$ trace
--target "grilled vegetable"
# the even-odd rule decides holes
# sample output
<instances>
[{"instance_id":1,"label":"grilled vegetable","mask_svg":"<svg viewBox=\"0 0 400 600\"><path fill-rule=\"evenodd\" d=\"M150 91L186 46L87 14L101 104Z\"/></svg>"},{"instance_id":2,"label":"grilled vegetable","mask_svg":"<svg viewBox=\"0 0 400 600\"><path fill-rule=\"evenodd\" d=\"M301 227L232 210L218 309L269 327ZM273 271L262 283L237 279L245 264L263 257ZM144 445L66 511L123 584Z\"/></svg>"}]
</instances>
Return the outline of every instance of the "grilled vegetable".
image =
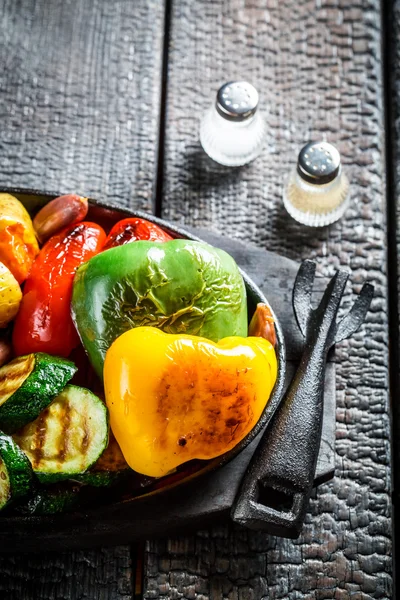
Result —
<instances>
[{"instance_id":1,"label":"grilled vegetable","mask_svg":"<svg viewBox=\"0 0 400 600\"><path fill-rule=\"evenodd\" d=\"M34 260L39 251L39 249L30 217L23 205L14 197L9 194L3 193L0 196L0 260L12 273L18 283L22 283L27 277L31 269Z\"/></svg>"},{"instance_id":2,"label":"grilled vegetable","mask_svg":"<svg viewBox=\"0 0 400 600\"><path fill-rule=\"evenodd\" d=\"M120 448L110 429L109 436L109 442L107 447L103 453L91 469L73 479L78 482L95 487L108 487L118 482L126 475L132 471L125 460Z\"/></svg>"},{"instance_id":3,"label":"grilled vegetable","mask_svg":"<svg viewBox=\"0 0 400 600\"><path fill-rule=\"evenodd\" d=\"M138 218L128 218L118 222L111 230L102 249L107 249L128 243L141 240L164 242L174 239L157 225L149 221Z\"/></svg>"},{"instance_id":4,"label":"grilled vegetable","mask_svg":"<svg viewBox=\"0 0 400 600\"><path fill-rule=\"evenodd\" d=\"M268 400L277 377L277 362L274 349L268 340L257 337L250 338L230 337L216 343L194 336L166 334L156 328L140 327L126 332L115 341L107 352L104 371L105 392L113 432L130 467L140 473L159 478L189 460L214 458L228 451L238 444L257 423Z\"/></svg>"},{"instance_id":5,"label":"grilled vegetable","mask_svg":"<svg viewBox=\"0 0 400 600\"><path fill-rule=\"evenodd\" d=\"M108 418L107 409L103 402L89 390L75 386L68 385L47 408L39 416L34 422L27 425L13 437L16 442L27 455L38 478L43 483L50 483L72 478L86 471L96 462L108 444Z\"/></svg>"},{"instance_id":6,"label":"grilled vegetable","mask_svg":"<svg viewBox=\"0 0 400 600\"><path fill-rule=\"evenodd\" d=\"M70 511L81 505L82 495L82 486L78 484L73 484L68 482L47 486L43 486L39 489L25 502L16 508L17 512L23 514L39 516L57 514Z\"/></svg>"},{"instance_id":7,"label":"grilled vegetable","mask_svg":"<svg viewBox=\"0 0 400 600\"><path fill-rule=\"evenodd\" d=\"M33 352L45 352L59 356L67 357L73 348L79 344L79 339L70 315L70 304L74 274L77 267L97 253L101 248L105 238L105 233L101 227L93 223L84 222L68 227L48 241L42 249L33 266L29 277L25 284L22 300L13 331L13 346L16 354L21 355Z\"/></svg>"},{"instance_id":8,"label":"grilled vegetable","mask_svg":"<svg viewBox=\"0 0 400 600\"><path fill-rule=\"evenodd\" d=\"M22 297L22 293L19 285L12 273L1 261L0 264L0 328L6 327L10 321L14 318L18 311Z\"/></svg>"},{"instance_id":9,"label":"grilled vegetable","mask_svg":"<svg viewBox=\"0 0 400 600\"><path fill-rule=\"evenodd\" d=\"M264 303L258 303L249 326L249 336L262 337L268 340L274 347L276 344L276 335L273 316L268 305Z\"/></svg>"},{"instance_id":10,"label":"grilled vegetable","mask_svg":"<svg viewBox=\"0 0 400 600\"><path fill-rule=\"evenodd\" d=\"M77 370L72 362L45 354L37 353L16 358L6 365L0 368L0 427L8 433L12 433L38 417L38 416L62 390Z\"/></svg>"},{"instance_id":11,"label":"grilled vegetable","mask_svg":"<svg viewBox=\"0 0 400 600\"><path fill-rule=\"evenodd\" d=\"M163 243L140 241L108 250L98 255L79 268L75 277L72 301L72 313L84 346L98 375L102 377L105 353L115 339L127 330L140 326L155 326L169 333L187 333L204 336L216 341L226 336L247 334L247 313L245 287L236 263L227 253L203 243L179 239Z\"/></svg>"},{"instance_id":12,"label":"grilled vegetable","mask_svg":"<svg viewBox=\"0 0 400 600\"><path fill-rule=\"evenodd\" d=\"M33 221L33 226L40 242L43 243L50 237L69 225L80 222L85 218L88 211L88 199L74 194L68 194L56 198L45 205L36 215Z\"/></svg>"},{"instance_id":13,"label":"grilled vegetable","mask_svg":"<svg viewBox=\"0 0 400 600\"><path fill-rule=\"evenodd\" d=\"M0 432L0 511L12 502L28 494L31 488L33 479L33 473L31 465L28 459L15 443L12 438Z\"/></svg>"}]
</instances>

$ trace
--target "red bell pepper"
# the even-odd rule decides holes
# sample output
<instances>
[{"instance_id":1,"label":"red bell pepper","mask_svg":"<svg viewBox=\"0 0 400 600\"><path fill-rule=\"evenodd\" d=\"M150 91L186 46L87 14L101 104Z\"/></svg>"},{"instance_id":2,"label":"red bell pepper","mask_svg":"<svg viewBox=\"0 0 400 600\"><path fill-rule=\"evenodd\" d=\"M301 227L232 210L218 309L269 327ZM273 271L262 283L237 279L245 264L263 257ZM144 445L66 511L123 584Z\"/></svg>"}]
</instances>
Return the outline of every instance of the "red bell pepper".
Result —
<instances>
[{"instance_id":1,"label":"red bell pepper","mask_svg":"<svg viewBox=\"0 0 400 600\"><path fill-rule=\"evenodd\" d=\"M164 242L172 240L173 238L157 225L149 221L139 218L127 218L116 223L107 237L103 250L122 245L135 241L144 240L159 242Z\"/></svg>"},{"instance_id":2,"label":"red bell pepper","mask_svg":"<svg viewBox=\"0 0 400 600\"><path fill-rule=\"evenodd\" d=\"M98 224L87 222L69 225L56 235L50 238L43 247L35 261L24 287L21 305L15 321L12 341L16 356L35 352L42 352L65 357L79 344L79 338L70 315L70 305L74 275L77 268L101 250L106 236L104 231Z\"/></svg>"}]
</instances>

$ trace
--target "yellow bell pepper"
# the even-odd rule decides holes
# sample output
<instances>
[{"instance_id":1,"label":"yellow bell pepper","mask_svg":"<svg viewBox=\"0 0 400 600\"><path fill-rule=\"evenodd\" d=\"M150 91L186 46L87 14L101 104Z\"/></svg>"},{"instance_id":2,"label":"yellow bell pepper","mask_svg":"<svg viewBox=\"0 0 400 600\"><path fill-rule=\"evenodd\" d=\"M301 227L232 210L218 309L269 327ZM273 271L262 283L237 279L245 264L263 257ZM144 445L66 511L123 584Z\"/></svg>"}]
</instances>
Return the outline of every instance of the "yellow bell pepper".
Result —
<instances>
[{"instance_id":1,"label":"yellow bell pepper","mask_svg":"<svg viewBox=\"0 0 400 600\"><path fill-rule=\"evenodd\" d=\"M26 279L29 273L33 262L39 251L39 248L30 217L23 205L16 198L9 194L3 193L0 196L0 260L11 272L20 285Z\"/></svg>"},{"instance_id":2,"label":"yellow bell pepper","mask_svg":"<svg viewBox=\"0 0 400 600\"><path fill-rule=\"evenodd\" d=\"M0 261L0 328L5 328L8 324L17 314L22 297L22 293L19 285L15 278L8 268Z\"/></svg>"},{"instance_id":3,"label":"yellow bell pepper","mask_svg":"<svg viewBox=\"0 0 400 600\"><path fill-rule=\"evenodd\" d=\"M237 445L256 424L269 398L277 376L277 361L274 349L270 342L262 338L227 337L217 343L197 336L167 334L153 327L138 327L121 334L107 351L104 368L106 402L109 409L111 428L131 469L148 476L161 477L190 459L210 459L225 453Z\"/></svg>"}]
</instances>

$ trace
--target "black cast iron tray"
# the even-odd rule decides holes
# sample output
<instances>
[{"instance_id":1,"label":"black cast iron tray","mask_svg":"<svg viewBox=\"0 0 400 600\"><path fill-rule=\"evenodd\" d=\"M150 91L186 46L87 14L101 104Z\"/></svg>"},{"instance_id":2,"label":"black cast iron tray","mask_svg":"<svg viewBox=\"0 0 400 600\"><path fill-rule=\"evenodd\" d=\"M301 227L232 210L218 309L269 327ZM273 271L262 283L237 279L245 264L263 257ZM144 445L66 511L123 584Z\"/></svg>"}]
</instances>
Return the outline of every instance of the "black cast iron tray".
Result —
<instances>
[{"instance_id":1,"label":"black cast iron tray","mask_svg":"<svg viewBox=\"0 0 400 600\"><path fill-rule=\"evenodd\" d=\"M0 551L32 551L124 543L138 537L150 537L157 534L165 512L164 505L175 506L177 510L169 513L168 523L163 522L162 533L175 530L180 523L180 498L196 489L200 496L202 492L202 479L205 475L222 467L244 450L268 424L281 401L285 379L286 360L284 336L280 325L274 314L277 340L278 377L270 398L256 426L237 446L227 453L211 461L197 461L181 469L181 473L165 479L165 486L160 479L156 485L146 477L136 483L131 497L123 497L93 508L87 508L74 512L51 516L0 516ZM108 230L120 219L133 216L147 219L158 224L174 237L199 240L197 236L168 222L139 211L133 211L90 199L90 209L86 219L99 223ZM21 201L32 215L44 204L58 195L31 190L3 188L1 192L11 193ZM258 302L269 302L251 279L242 271L247 294L250 317ZM201 515L201 524L207 524L207 515L204 511ZM193 514L192 524L199 525L198 514Z\"/></svg>"}]
</instances>

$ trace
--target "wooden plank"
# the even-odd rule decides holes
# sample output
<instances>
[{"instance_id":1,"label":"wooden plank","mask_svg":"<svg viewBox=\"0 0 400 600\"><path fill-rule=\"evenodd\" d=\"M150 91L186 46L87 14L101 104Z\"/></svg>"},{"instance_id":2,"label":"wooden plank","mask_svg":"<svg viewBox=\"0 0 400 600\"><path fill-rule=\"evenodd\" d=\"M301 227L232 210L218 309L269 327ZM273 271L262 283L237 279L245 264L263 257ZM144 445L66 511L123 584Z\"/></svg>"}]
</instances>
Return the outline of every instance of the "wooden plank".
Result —
<instances>
[{"instance_id":1,"label":"wooden plank","mask_svg":"<svg viewBox=\"0 0 400 600\"><path fill-rule=\"evenodd\" d=\"M81 0L74 2L35 0L0 0L1 21L0 50L2 65L0 72L0 88L2 92L0 142L1 151L0 180L2 186L29 187L50 191L73 191L103 199L115 200L127 206L152 210L157 169L159 109L160 105L164 20L164 3L156 0L137 0L133 2L98 0ZM133 597L131 550L127 545L109 549L34 556L0 556L0 597L9 600L36 600L92 598L107 600L127 600Z\"/></svg>"},{"instance_id":2,"label":"wooden plank","mask_svg":"<svg viewBox=\"0 0 400 600\"><path fill-rule=\"evenodd\" d=\"M387 113L390 136L388 150L388 197L393 199L388 211L389 241L388 245L389 273L389 294L391 357L391 387L393 399L398 398L400 394L400 275L399 259L400 255L400 36L400 2L396 0L388 4L384 13L387 36L386 41L386 68L388 92L388 100ZM400 430L400 407L398 402L392 402L393 455L394 513L399 515L400 505L400 442L398 434ZM400 547L400 526L399 519L395 519L394 536L396 549Z\"/></svg>"},{"instance_id":3,"label":"wooden plank","mask_svg":"<svg viewBox=\"0 0 400 600\"><path fill-rule=\"evenodd\" d=\"M113 548L106 548L99 550L62 553L41 554L39 550L35 556L23 556L16 554L9 557L0 557L0 597L6 600L52 600L64 598L69 599L133 600L132 583L132 561L130 555L129 547L120 546Z\"/></svg>"},{"instance_id":4,"label":"wooden plank","mask_svg":"<svg viewBox=\"0 0 400 600\"><path fill-rule=\"evenodd\" d=\"M147 544L145 597L228 599L390 598L392 593L391 530L390 431L388 408L388 361L384 141L380 3L376 0L282 1L208 0L173 2L169 63L165 143L163 216L193 226L200 226L280 252L296 260L307 257L318 258L319 272L328 277L339 266L351 268L351 282L345 302L350 303L350 290L359 291L361 282L369 278L376 287L376 295L367 322L359 333L337 347L337 394L336 477L332 482L320 487L313 498L301 537L296 542L274 538L235 527L219 527L183 537ZM330 228L312 230L299 226L286 215L281 199L282 184L303 142L320 137L338 144L352 181L352 204L342 221ZM268 125L267 146L263 156L246 168L227 169L210 162L198 144L198 116L207 108L217 88L224 82L239 78L249 79L258 88Z\"/></svg>"},{"instance_id":5,"label":"wooden plank","mask_svg":"<svg viewBox=\"0 0 400 600\"><path fill-rule=\"evenodd\" d=\"M72 190L100 199L108 198L138 208L152 210L158 151L158 131L163 44L164 3L157 0L137 0L133 2L97 0L81 0L74 2L35 0L0 0L0 9L2 14L0 44L2 67L0 74L0 87L2 91L1 124L1 159L0 176L2 186L36 187L45 191Z\"/></svg>"}]
</instances>

